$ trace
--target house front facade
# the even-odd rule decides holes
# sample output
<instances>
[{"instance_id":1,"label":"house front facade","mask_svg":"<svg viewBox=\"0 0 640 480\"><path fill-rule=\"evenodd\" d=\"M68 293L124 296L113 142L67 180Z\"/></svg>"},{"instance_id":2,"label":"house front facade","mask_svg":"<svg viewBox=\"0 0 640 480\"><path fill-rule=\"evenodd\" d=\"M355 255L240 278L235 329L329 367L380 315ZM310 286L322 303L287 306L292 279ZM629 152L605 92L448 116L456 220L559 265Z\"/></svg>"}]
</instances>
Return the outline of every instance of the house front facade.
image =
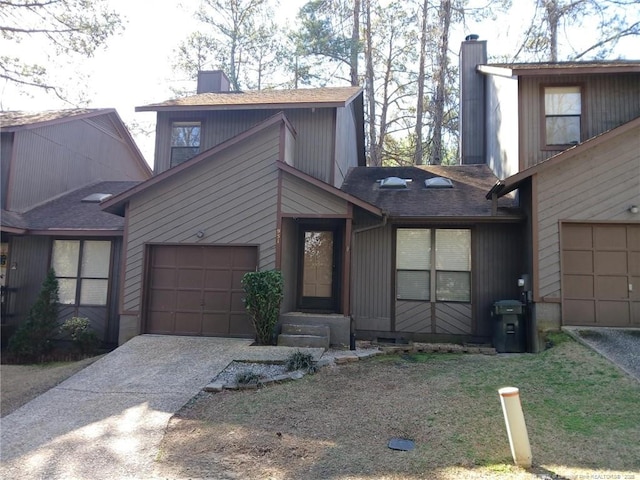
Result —
<instances>
[{"instance_id":1,"label":"house front facade","mask_svg":"<svg viewBox=\"0 0 640 480\"><path fill-rule=\"evenodd\" d=\"M109 109L77 109L34 113L6 112L0 114L1 133L2 199L1 233L2 237L2 308L3 344L19 324L26 319L49 268L54 268L60 287L59 321L63 321L74 316L89 318L91 327L105 345L117 345L118 334L117 294L124 222L119 218L102 211L98 205L102 199L121 192L150 177L150 170L115 110Z\"/></svg>"},{"instance_id":2,"label":"house front facade","mask_svg":"<svg viewBox=\"0 0 640 480\"><path fill-rule=\"evenodd\" d=\"M501 179L486 195L493 200L515 193L526 219L523 248L524 279L523 297L531 307L531 321L535 330L556 329L563 325L627 327L640 327L639 281L640 265L640 218L637 214L640 195L640 61L575 62L544 64L487 64L486 41L464 41L461 50L461 107L462 163L475 163L482 159Z\"/></svg>"}]
</instances>

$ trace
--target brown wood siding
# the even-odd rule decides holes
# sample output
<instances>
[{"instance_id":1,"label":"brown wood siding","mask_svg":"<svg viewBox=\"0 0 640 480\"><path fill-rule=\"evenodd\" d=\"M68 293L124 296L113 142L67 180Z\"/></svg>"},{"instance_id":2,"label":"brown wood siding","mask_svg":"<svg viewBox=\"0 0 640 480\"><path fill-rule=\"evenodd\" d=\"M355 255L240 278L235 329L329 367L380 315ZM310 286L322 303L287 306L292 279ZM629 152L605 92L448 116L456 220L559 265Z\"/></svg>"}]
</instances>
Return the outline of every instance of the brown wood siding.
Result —
<instances>
[{"instance_id":1,"label":"brown wood siding","mask_svg":"<svg viewBox=\"0 0 640 480\"><path fill-rule=\"evenodd\" d=\"M49 266L49 255L51 242L49 237L23 236L25 237L13 237L10 242L9 249L9 265L7 269L7 285L10 290L9 292L7 314L9 315L8 322L14 324L24 321L41 288ZM10 269L14 263L16 268Z\"/></svg>"},{"instance_id":2,"label":"brown wood siding","mask_svg":"<svg viewBox=\"0 0 640 480\"><path fill-rule=\"evenodd\" d=\"M253 137L222 152L214 157L176 175L134 197L130 204L123 307L125 311L139 311L141 302L144 249L145 244L169 244L252 245L259 245L259 269L275 268L275 255L278 169L276 163L280 153L280 125L275 125ZM204 232L202 240L195 237L198 230Z\"/></svg>"},{"instance_id":3,"label":"brown wood siding","mask_svg":"<svg viewBox=\"0 0 640 480\"><path fill-rule=\"evenodd\" d=\"M339 188L342 184L347 173L350 168L358 166L358 157L356 135L357 137L354 107L354 103L344 108L338 108L336 114L336 147L333 185Z\"/></svg>"},{"instance_id":4,"label":"brown wood siding","mask_svg":"<svg viewBox=\"0 0 640 480\"><path fill-rule=\"evenodd\" d=\"M286 214L315 215L329 215L333 214L346 215L348 210L348 205L346 201L335 196L290 174L284 173L283 175L281 205L281 213Z\"/></svg>"},{"instance_id":5,"label":"brown wood siding","mask_svg":"<svg viewBox=\"0 0 640 480\"><path fill-rule=\"evenodd\" d=\"M541 86L560 85L583 85L583 98L582 121L583 141L609 130L640 116L640 74L631 74L574 76L568 75L548 77L523 77L520 81L520 106L521 158L522 168L530 167L558 153L558 151L542 150L542 131L544 120L541 105Z\"/></svg>"},{"instance_id":6,"label":"brown wood siding","mask_svg":"<svg viewBox=\"0 0 640 480\"><path fill-rule=\"evenodd\" d=\"M519 290L516 283L522 273L526 273L523 269L525 253L522 248L522 232L523 226L518 224L479 225L473 229L472 262L472 284L475 325L475 335L487 337L492 334L490 311L494 302L507 299L519 300Z\"/></svg>"},{"instance_id":7,"label":"brown wood siding","mask_svg":"<svg viewBox=\"0 0 640 480\"><path fill-rule=\"evenodd\" d=\"M460 104L459 123L461 164L476 164L485 163L485 133L484 129L486 118L485 107L485 77L476 71L477 65L486 63L487 55L487 45L486 41L464 42L461 47L460 64Z\"/></svg>"},{"instance_id":8,"label":"brown wood siding","mask_svg":"<svg viewBox=\"0 0 640 480\"><path fill-rule=\"evenodd\" d=\"M637 217L628 212L629 205L640 205L640 128L636 128L610 142L591 149L582 155L571 158L537 174L538 190L538 250L536 258L539 264L539 281L538 290L541 297L560 298L560 262L559 221L564 220L639 222Z\"/></svg>"},{"instance_id":9,"label":"brown wood siding","mask_svg":"<svg viewBox=\"0 0 640 480\"><path fill-rule=\"evenodd\" d=\"M473 333L472 316L472 305L463 303L438 303L435 303L436 318L435 330L435 334L467 335Z\"/></svg>"},{"instance_id":10,"label":"brown wood siding","mask_svg":"<svg viewBox=\"0 0 640 480\"><path fill-rule=\"evenodd\" d=\"M13 133L3 133L0 134L0 179L1 183L0 200L0 209L6 209L6 203L8 182L11 162L13 149Z\"/></svg>"},{"instance_id":11,"label":"brown wood siding","mask_svg":"<svg viewBox=\"0 0 640 480\"><path fill-rule=\"evenodd\" d=\"M284 218L282 221L281 244L282 251L281 260L281 270L285 280L284 285L284 296L281 308L282 312L290 312L296 310L297 293L297 289L296 285L297 281L298 264L297 245L297 227L293 218Z\"/></svg>"},{"instance_id":12,"label":"brown wood siding","mask_svg":"<svg viewBox=\"0 0 640 480\"><path fill-rule=\"evenodd\" d=\"M15 155L12 167L8 205L9 209L21 212L56 195L99 181L120 180L145 180L146 176L136 162L131 161L131 153L126 143L110 133L106 133L94 123L82 120L68 122L15 132Z\"/></svg>"},{"instance_id":13,"label":"brown wood siding","mask_svg":"<svg viewBox=\"0 0 640 480\"><path fill-rule=\"evenodd\" d=\"M280 110L260 109L256 110L194 112L158 112L156 153L155 160L155 172L160 173L169 168L171 123L177 121L202 121L201 152L209 149L245 131L279 112ZM332 183L332 165L334 152L335 108L319 108L315 109L286 109L285 114L296 131L295 151L293 155L295 167L327 183Z\"/></svg>"},{"instance_id":14,"label":"brown wood siding","mask_svg":"<svg viewBox=\"0 0 640 480\"><path fill-rule=\"evenodd\" d=\"M409 333L432 333L431 303L420 301L396 301L395 308L395 331Z\"/></svg>"},{"instance_id":15,"label":"brown wood siding","mask_svg":"<svg viewBox=\"0 0 640 480\"><path fill-rule=\"evenodd\" d=\"M354 234L354 241L352 245L352 296L351 309L356 322L357 329L364 330L372 330L391 331L391 285L393 280L392 269L392 230L390 224L386 226ZM366 223L361 221L354 226L354 230L369 225L373 225L381 221L377 220L371 220Z\"/></svg>"}]
</instances>

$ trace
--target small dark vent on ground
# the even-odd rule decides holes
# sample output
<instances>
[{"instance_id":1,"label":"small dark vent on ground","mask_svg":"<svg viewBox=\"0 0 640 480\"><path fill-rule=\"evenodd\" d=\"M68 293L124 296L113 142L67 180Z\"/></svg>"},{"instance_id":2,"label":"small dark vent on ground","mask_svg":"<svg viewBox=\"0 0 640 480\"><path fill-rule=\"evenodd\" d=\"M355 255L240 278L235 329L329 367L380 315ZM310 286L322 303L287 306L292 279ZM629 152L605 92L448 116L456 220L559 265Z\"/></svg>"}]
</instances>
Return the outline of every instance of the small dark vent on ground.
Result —
<instances>
[{"instance_id":1,"label":"small dark vent on ground","mask_svg":"<svg viewBox=\"0 0 640 480\"><path fill-rule=\"evenodd\" d=\"M392 438L388 444L388 448L393 450L408 451L415 449L415 445L414 441L406 439L398 438Z\"/></svg>"}]
</instances>

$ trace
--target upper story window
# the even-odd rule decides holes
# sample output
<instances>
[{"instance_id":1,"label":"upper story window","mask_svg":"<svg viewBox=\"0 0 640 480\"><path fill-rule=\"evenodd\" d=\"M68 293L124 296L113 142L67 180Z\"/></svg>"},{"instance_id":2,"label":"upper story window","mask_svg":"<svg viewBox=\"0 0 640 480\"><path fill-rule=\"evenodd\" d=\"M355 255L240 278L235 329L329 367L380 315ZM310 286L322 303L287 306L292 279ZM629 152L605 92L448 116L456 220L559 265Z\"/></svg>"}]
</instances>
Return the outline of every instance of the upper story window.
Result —
<instances>
[{"instance_id":1,"label":"upper story window","mask_svg":"<svg viewBox=\"0 0 640 480\"><path fill-rule=\"evenodd\" d=\"M171 167L176 166L192 158L198 154L200 150L201 122L173 122L171 129Z\"/></svg>"},{"instance_id":2,"label":"upper story window","mask_svg":"<svg viewBox=\"0 0 640 480\"><path fill-rule=\"evenodd\" d=\"M544 87L544 103L546 146L559 146L574 145L579 143L581 138L581 114L582 98L580 86L555 86L555 87Z\"/></svg>"},{"instance_id":3,"label":"upper story window","mask_svg":"<svg viewBox=\"0 0 640 480\"><path fill-rule=\"evenodd\" d=\"M96 305L103 306L107 304L111 251L111 241L75 240L53 240L52 265L59 283L59 300L61 304L72 305Z\"/></svg>"}]
</instances>

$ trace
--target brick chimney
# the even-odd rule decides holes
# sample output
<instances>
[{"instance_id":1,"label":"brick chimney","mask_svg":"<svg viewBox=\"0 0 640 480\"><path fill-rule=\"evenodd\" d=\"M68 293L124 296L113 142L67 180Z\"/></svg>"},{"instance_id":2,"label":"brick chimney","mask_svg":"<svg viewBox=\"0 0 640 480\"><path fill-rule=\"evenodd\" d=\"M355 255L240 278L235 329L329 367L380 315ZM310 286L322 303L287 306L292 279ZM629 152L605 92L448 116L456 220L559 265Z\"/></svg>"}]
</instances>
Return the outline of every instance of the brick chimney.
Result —
<instances>
[{"instance_id":1,"label":"brick chimney","mask_svg":"<svg viewBox=\"0 0 640 480\"><path fill-rule=\"evenodd\" d=\"M460 94L459 130L460 140L460 164L479 164L485 162L485 124L486 120L485 81L485 76L477 71L476 66L487 63L487 48L486 41L478 41L478 35L468 35L462 43L459 56Z\"/></svg>"},{"instance_id":2,"label":"brick chimney","mask_svg":"<svg viewBox=\"0 0 640 480\"><path fill-rule=\"evenodd\" d=\"M211 71L198 71L197 89L197 93L210 93L229 92L230 88L230 81L224 72L220 70L215 70Z\"/></svg>"}]
</instances>

